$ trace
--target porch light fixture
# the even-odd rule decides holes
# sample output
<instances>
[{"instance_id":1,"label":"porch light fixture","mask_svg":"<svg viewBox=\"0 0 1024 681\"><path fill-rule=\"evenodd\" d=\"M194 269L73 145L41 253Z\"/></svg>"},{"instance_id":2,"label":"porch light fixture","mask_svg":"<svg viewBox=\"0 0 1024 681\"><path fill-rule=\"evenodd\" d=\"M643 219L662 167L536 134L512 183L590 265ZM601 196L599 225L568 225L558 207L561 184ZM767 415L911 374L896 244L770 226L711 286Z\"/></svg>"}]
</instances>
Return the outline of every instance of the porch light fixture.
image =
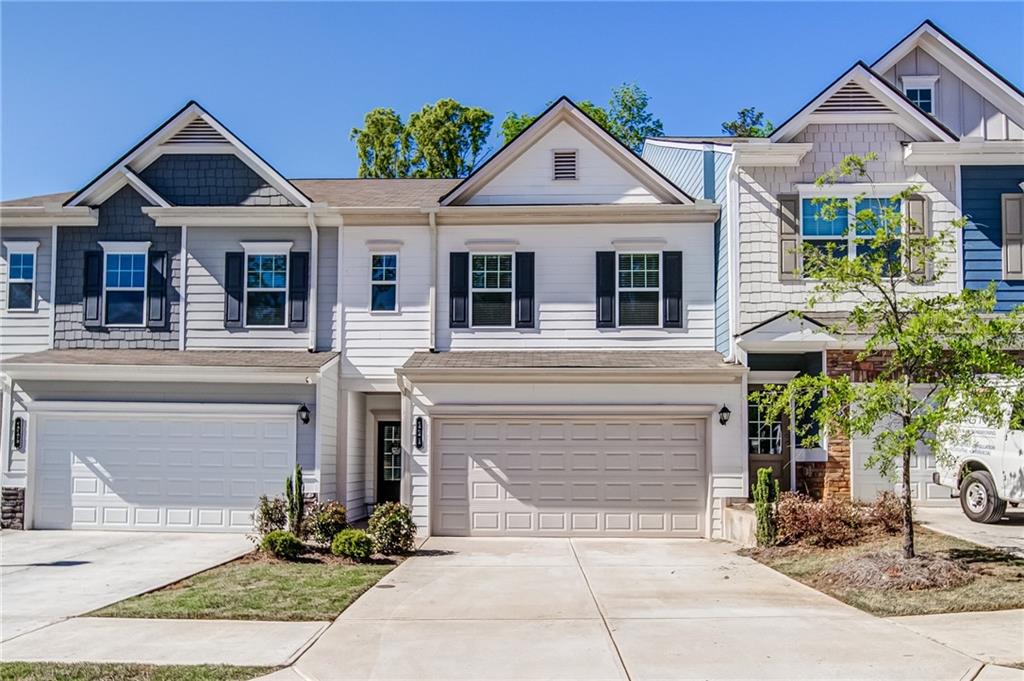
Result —
<instances>
[{"instance_id":1,"label":"porch light fixture","mask_svg":"<svg viewBox=\"0 0 1024 681\"><path fill-rule=\"evenodd\" d=\"M310 421L310 411L304 402L297 411L297 414L300 420L304 424L308 424Z\"/></svg>"},{"instance_id":2,"label":"porch light fixture","mask_svg":"<svg viewBox=\"0 0 1024 681\"><path fill-rule=\"evenodd\" d=\"M723 405L719 412L718 412L720 424L724 426L728 423L731 415L731 410L729 410L727 406Z\"/></svg>"}]
</instances>

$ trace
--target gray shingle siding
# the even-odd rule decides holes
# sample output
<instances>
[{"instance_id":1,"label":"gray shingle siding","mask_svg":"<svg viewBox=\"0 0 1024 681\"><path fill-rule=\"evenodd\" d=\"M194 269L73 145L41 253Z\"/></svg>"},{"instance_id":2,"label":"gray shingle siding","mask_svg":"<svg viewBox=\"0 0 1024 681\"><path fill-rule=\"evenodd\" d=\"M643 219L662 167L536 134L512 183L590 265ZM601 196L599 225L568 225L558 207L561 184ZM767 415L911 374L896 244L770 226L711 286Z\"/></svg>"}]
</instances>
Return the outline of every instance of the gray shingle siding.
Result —
<instances>
[{"instance_id":1,"label":"gray shingle siding","mask_svg":"<svg viewBox=\"0 0 1024 681\"><path fill-rule=\"evenodd\" d=\"M257 206L283 206L292 205L290 201L237 157L230 154L203 155L197 154L167 154L160 157L142 171L140 176L143 181L166 200L175 205L223 206L232 205Z\"/></svg>"},{"instance_id":2,"label":"gray shingle siding","mask_svg":"<svg viewBox=\"0 0 1024 681\"><path fill-rule=\"evenodd\" d=\"M156 228L153 221L140 210L149 203L131 187L125 186L99 206L99 224L95 227L62 227L58 229L58 262L62 264L57 278L54 347L58 349L94 348L99 349L178 349L180 259L180 230L175 228ZM169 329L151 330L147 328L86 328L83 324L83 302L84 252L99 249L100 240L119 241L150 241L152 250L167 251L170 262L170 280L168 289Z\"/></svg>"}]
</instances>

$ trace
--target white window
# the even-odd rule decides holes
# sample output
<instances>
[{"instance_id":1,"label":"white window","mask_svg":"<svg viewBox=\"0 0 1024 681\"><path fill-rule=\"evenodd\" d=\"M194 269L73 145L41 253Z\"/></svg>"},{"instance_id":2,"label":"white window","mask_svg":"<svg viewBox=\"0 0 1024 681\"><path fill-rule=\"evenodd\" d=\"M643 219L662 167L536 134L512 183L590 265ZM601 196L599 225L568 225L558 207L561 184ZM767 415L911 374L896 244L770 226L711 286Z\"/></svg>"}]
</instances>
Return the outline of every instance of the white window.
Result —
<instances>
[{"instance_id":1,"label":"white window","mask_svg":"<svg viewBox=\"0 0 1024 681\"><path fill-rule=\"evenodd\" d=\"M9 311L35 311L35 281L37 262L38 241L11 241L2 243L7 253L7 287L6 306Z\"/></svg>"},{"instance_id":2,"label":"white window","mask_svg":"<svg viewBox=\"0 0 1024 681\"><path fill-rule=\"evenodd\" d=\"M480 254L470 255L471 265L471 327L511 327L513 322L514 257L510 253Z\"/></svg>"},{"instance_id":3,"label":"white window","mask_svg":"<svg viewBox=\"0 0 1024 681\"><path fill-rule=\"evenodd\" d=\"M104 321L105 326L137 327L146 325L145 302L148 271L148 254L150 242L99 242L104 254L103 297Z\"/></svg>"},{"instance_id":4,"label":"white window","mask_svg":"<svg viewBox=\"0 0 1024 681\"><path fill-rule=\"evenodd\" d=\"M283 328L287 327L288 316L287 312L289 265L289 255L293 242L242 242L241 246L245 252L245 298L244 323L245 327Z\"/></svg>"},{"instance_id":5,"label":"white window","mask_svg":"<svg viewBox=\"0 0 1024 681\"><path fill-rule=\"evenodd\" d=\"M374 312L383 312L396 311L398 298L397 290L398 286L398 254L371 254L370 310Z\"/></svg>"},{"instance_id":6,"label":"white window","mask_svg":"<svg viewBox=\"0 0 1024 681\"><path fill-rule=\"evenodd\" d=\"M905 94L918 108L927 113L932 114L936 113L935 87L938 76L902 76L901 80Z\"/></svg>"},{"instance_id":7,"label":"white window","mask_svg":"<svg viewBox=\"0 0 1024 681\"><path fill-rule=\"evenodd\" d=\"M856 243L870 240L883 225L888 207L897 213L901 213L901 201L887 196L874 196L864 195L860 192L851 193L847 188L830 187L828 192L821 196L835 200L831 216L823 204L815 201L814 197L802 196L800 203L800 216L801 236L803 241L824 252L831 250L833 256L853 259L872 250L870 243ZM899 267L898 244L890 244L890 266Z\"/></svg>"},{"instance_id":8,"label":"white window","mask_svg":"<svg viewBox=\"0 0 1024 681\"><path fill-rule=\"evenodd\" d=\"M660 253L618 253L617 258L617 292L618 318L620 327L649 327L660 326L661 302L661 288Z\"/></svg>"}]
</instances>

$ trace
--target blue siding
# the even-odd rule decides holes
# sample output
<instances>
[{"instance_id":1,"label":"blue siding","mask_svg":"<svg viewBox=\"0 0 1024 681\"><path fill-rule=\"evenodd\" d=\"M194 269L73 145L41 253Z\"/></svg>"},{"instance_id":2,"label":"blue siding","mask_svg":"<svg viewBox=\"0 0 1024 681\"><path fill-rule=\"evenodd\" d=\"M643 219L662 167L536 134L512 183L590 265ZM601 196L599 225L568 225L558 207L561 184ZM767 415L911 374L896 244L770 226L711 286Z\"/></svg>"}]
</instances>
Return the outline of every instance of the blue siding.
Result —
<instances>
[{"instance_id":1,"label":"blue siding","mask_svg":"<svg viewBox=\"0 0 1024 681\"><path fill-rule=\"evenodd\" d=\"M720 152L678 148L646 143L642 153L643 158L678 186L692 196L710 199L721 205L721 217L715 225L714 239L716 280L715 285L715 335L716 349L724 354L729 351L728 246L728 216L727 185L731 156Z\"/></svg>"},{"instance_id":2,"label":"blue siding","mask_svg":"<svg viewBox=\"0 0 1024 681\"><path fill-rule=\"evenodd\" d=\"M963 232L964 258L964 283L967 288L981 289L987 287L991 281L997 281L997 310L1004 312L1024 304L1024 281L1001 281L1002 261L1001 244L1002 240L1001 194L1021 192L1019 183L1024 181L1024 166L964 166L961 173L963 211L969 222Z\"/></svg>"}]
</instances>

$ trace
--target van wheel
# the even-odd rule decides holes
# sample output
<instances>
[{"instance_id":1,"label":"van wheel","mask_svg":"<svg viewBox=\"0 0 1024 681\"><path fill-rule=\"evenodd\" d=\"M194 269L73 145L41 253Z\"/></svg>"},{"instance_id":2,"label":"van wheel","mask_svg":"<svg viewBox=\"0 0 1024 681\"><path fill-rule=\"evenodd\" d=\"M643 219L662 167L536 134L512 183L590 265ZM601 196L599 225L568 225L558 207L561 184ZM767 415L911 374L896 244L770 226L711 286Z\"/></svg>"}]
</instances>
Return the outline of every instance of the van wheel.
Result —
<instances>
[{"instance_id":1,"label":"van wheel","mask_svg":"<svg viewBox=\"0 0 1024 681\"><path fill-rule=\"evenodd\" d=\"M974 471L963 480L960 490L960 499L963 512L970 520L980 523L994 523L1000 520L1006 508L1006 502L1000 499L996 493L993 479L987 471Z\"/></svg>"}]
</instances>

